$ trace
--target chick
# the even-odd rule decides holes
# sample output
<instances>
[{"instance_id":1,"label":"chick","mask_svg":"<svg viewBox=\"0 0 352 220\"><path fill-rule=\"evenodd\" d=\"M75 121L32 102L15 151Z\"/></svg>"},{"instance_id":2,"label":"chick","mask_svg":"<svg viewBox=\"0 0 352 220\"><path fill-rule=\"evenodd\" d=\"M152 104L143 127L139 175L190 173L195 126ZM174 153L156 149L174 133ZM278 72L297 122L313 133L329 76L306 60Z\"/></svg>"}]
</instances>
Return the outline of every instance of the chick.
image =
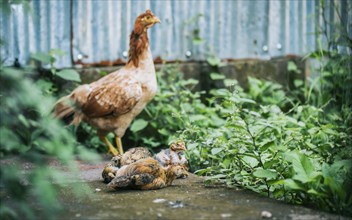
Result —
<instances>
[{"instance_id":1,"label":"chick","mask_svg":"<svg viewBox=\"0 0 352 220\"><path fill-rule=\"evenodd\" d=\"M107 164L104 168L102 173L102 177L105 183L109 183L115 176L116 171L120 168L114 164L119 163L119 158L117 158L118 156L112 158L110 163Z\"/></svg>"},{"instance_id":2,"label":"chick","mask_svg":"<svg viewBox=\"0 0 352 220\"><path fill-rule=\"evenodd\" d=\"M141 159L146 159L144 158L152 157L152 155L148 149L144 147L135 147L137 148L132 148L120 156L116 156L120 158L118 166L119 167L121 167L125 165L128 165Z\"/></svg>"},{"instance_id":3,"label":"chick","mask_svg":"<svg viewBox=\"0 0 352 220\"><path fill-rule=\"evenodd\" d=\"M123 188L139 189L144 190L158 189L163 188L172 184L173 180L179 175L185 172L184 167L177 165L173 165L163 168L155 159L151 158L146 158L135 162L129 165L122 166L115 174L115 178L107 185L117 190Z\"/></svg>"},{"instance_id":4,"label":"chick","mask_svg":"<svg viewBox=\"0 0 352 220\"><path fill-rule=\"evenodd\" d=\"M162 167L166 167L170 165L179 165L183 167L185 171L188 171L188 162L185 156L184 151L186 151L185 143L182 141L171 142L169 149L162 150L157 154L154 157L159 163ZM183 172L183 173L177 176L177 178L185 178L189 175L188 174L187 172Z\"/></svg>"},{"instance_id":5,"label":"chick","mask_svg":"<svg viewBox=\"0 0 352 220\"><path fill-rule=\"evenodd\" d=\"M137 148L132 148L125 152L124 154L116 156L112 158L110 163L105 166L102 175L103 178L105 183L109 183L115 176L116 171L121 167L125 165L128 165L132 163L141 159L147 158L152 156L152 155L147 148L143 147L135 147Z\"/></svg>"}]
</instances>

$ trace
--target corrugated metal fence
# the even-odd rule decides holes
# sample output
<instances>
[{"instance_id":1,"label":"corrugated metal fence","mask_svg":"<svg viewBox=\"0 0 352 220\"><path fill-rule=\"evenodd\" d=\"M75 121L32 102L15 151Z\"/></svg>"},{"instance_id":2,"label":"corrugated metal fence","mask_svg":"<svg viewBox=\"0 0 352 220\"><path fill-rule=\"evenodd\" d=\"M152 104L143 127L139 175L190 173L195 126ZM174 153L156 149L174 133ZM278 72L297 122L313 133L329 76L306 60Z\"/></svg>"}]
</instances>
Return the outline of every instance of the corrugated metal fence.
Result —
<instances>
[{"instance_id":1,"label":"corrugated metal fence","mask_svg":"<svg viewBox=\"0 0 352 220\"><path fill-rule=\"evenodd\" d=\"M235 59L240 58L267 58L289 54L302 55L317 48L317 24L322 24L322 18L319 14L319 0L300 0L284 1L274 0L270 1L262 0L225 1L213 0L186 1L182 0L133 0L129 1L115 0L45 0L37 1L31 0L30 5L30 10L25 10L22 4L11 5L11 14L1 12L0 18L2 46L1 44L1 58L6 64L11 65L17 57L21 64L27 63L31 53L40 51L46 52L54 48L64 51L67 55L58 60L57 66L62 67L73 66L79 59L84 63L112 63L120 59L125 61L124 52L128 51L128 39L136 16L149 8L161 19L162 24L154 26L149 32L149 37L154 58L159 57L167 61L192 59L197 60L213 55L223 58ZM325 1L326 7L325 15L329 22L336 22L339 16L346 21L351 38L351 24L352 18L350 10L352 3L348 1L329 1ZM335 30L330 29L328 33L332 34ZM189 57L184 55L188 52Z\"/></svg>"}]
</instances>

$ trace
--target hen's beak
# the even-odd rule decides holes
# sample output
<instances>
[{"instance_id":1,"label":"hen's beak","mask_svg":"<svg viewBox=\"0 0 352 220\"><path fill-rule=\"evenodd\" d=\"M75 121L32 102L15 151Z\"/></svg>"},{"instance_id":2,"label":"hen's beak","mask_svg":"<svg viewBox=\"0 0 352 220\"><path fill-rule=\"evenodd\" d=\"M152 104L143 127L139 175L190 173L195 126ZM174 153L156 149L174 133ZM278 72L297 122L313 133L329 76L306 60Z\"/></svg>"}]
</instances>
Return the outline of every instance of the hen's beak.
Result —
<instances>
[{"instance_id":1,"label":"hen's beak","mask_svg":"<svg viewBox=\"0 0 352 220\"><path fill-rule=\"evenodd\" d=\"M154 16L153 19L153 23L161 23L160 19L158 17Z\"/></svg>"}]
</instances>

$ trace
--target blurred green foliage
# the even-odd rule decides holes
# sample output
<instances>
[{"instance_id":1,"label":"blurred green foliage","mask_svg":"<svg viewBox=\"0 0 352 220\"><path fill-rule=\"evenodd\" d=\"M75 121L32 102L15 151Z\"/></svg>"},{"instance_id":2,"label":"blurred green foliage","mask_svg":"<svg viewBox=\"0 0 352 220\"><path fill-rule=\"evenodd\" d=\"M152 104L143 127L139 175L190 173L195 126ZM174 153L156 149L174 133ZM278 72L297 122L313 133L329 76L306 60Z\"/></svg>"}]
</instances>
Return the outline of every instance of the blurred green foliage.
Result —
<instances>
[{"instance_id":1,"label":"blurred green foliage","mask_svg":"<svg viewBox=\"0 0 352 220\"><path fill-rule=\"evenodd\" d=\"M1 66L0 95L1 106L0 111L0 150L1 166L0 195L1 199L0 216L1 219L17 219L25 217L28 219L35 219L39 216L46 219L50 219L55 217L55 213L60 210L60 204L58 200L55 186L53 183L62 182L66 178L59 170L49 166L48 165L53 158L57 159L59 163L67 167L73 172L78 172L75 162L76 157L83 159L95 160L99 159L95 154L88 151L77 143L69 130L65 129L61 123L53 118L50 114L51 109L54 104L55 99L44 90L40 90L38 86L32 79L36 77L34 73L35 69L19 69ZM24 164L29 164L24 167L21 166Z\"/></svg>"}]
</instances>

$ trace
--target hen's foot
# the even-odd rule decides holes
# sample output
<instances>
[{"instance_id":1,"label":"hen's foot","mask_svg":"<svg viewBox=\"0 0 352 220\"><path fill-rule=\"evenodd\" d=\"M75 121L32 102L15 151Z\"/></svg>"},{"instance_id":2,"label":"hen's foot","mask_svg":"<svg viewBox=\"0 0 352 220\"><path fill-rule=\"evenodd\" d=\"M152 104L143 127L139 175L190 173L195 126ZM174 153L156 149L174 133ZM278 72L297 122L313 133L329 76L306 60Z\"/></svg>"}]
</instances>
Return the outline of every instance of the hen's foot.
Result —
<instances>
[{"instance_id":1,"label":"hen's foot","mask_svg":"<svg viewBox=\"0 0 352 220\"><path fill-rule=\"evenodd\" d=\"M116 146L117 144L119 154L122 155L124 153L123 150L121 138L120 138L116 136L115 138Z\"/></svg>"},{"instance_id":2,"label":"hen's foot","mask_svg":"<svg viewBox=\"0 0 352 220\"><path fill-rule=\"evenodd\" d=\"M108 152L114 154L112 155L117 156L119 153L115 148L109 141L105 136L99 136L100 140L108 146Z\"/></svg>"}]
</instances>

